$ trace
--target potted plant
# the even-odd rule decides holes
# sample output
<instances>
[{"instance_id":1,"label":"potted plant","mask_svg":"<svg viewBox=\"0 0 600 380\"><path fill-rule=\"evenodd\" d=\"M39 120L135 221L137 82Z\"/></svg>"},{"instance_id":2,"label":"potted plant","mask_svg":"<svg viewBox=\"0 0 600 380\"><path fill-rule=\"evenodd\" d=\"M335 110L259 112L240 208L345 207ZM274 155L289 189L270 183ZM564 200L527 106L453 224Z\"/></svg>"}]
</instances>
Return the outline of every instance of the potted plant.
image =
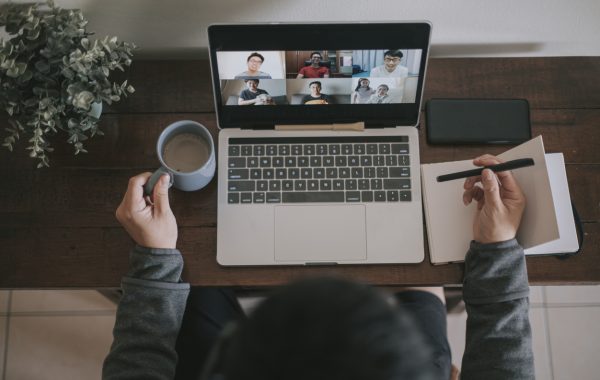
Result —
<instances>
[{"instance_id":1,"label":"potted plant","mask_svg":"<svg viewBox=\"0 0 600 380\"><path fill-rule=\"evenodd\" d=\"M67 141L74 146L75 154L86 151L82 144L87 138L103 134L98 127L100 113L98 109L103 103L110 104L134 92L134 88L125 81L120 85L109 80L110 72L117 69L124 71L124 66L129 66L135 45L119 41L115 37L92 41L89 37L94 33L85 31L87 22L80 10L62 9L54 5L53 1L47 1L48 10L41 10L37 4L5 4L0 6L0 26L4 27L9 39L0 41L0 106L8 115L8 134L2 144L12 151L14 145L19 138L27 138L31 157L39 160L37 167L49 166L48 153L52 151L50 138L61 131L68 133Z\"/></svg>"}]
</instances>

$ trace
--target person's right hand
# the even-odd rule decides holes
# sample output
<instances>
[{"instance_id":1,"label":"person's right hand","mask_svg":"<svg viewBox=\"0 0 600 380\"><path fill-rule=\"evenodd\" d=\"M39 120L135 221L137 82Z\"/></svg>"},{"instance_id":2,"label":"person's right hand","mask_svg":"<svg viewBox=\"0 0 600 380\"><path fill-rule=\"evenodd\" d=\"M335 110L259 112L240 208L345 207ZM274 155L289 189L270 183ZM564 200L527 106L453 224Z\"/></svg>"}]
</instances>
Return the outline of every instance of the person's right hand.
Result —
<instances>
[{"instance_id":1,"label":"person's right hand","mask_svg":"<svg viewBox=\"0 0 600 380\"><path fill-rule=\"evenodd\" d=\"M143 195L143 186L148 180L152 173L147 172L133 177L129 180L128 188L123 200L116 211L116 218L123 226L138 245L150 248L164 248L175 249L178 234L176 221L169 204L168 194L169 184L169 176L165 174L157 182L153 190L153 202Z\"/></svg>"},{"instance_id":2,"label":"person's right hand","mask_svg":"<svg viewBox=\"0 0 600 380\"><path fill-rule=\"evenodd\" d=\"M471 177L465 180L464 186L463 201L466 206L474 200L478 202L476 214L473 225L474 240L480 243L493 243L513 239L516 235L526 203L525 197L515 179L509 171L495 173L488 169L484 169L481 176ZM492 155L485 155L472 160L476 166L488 166L498 164L503 161ZM479 182L482 184L483 188L475 185Z\"/></svg>"}]
</instances>

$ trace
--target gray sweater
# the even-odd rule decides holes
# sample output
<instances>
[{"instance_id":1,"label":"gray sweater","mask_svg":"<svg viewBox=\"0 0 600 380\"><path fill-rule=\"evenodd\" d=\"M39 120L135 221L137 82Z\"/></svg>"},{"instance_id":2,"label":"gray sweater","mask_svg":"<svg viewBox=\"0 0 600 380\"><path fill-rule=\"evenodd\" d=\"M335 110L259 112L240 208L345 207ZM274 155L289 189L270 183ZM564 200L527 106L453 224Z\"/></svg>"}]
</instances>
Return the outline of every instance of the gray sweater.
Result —
<instances>
[{"instance_id":1,"label":"gray sweater","mask_svg":"<svg viewBox=\"0 0 600 380\"><path fill-rule=\"evenodd\" d=\"M462 365L461 379L534 379L534 374L531 333L528 317L528 295L529 291L523 250L515 240L494 244L479 244L473 241L466 257L463 291L468 314L466 344ZM103 365L103 379L173 379L177 360L175 344L185 308L190 285L180 281L183 262L179 250L152 249L136 246L130 255L130 270L122 282L123 296L118 306L112 348Z\"/></svg>"}]
</instances>

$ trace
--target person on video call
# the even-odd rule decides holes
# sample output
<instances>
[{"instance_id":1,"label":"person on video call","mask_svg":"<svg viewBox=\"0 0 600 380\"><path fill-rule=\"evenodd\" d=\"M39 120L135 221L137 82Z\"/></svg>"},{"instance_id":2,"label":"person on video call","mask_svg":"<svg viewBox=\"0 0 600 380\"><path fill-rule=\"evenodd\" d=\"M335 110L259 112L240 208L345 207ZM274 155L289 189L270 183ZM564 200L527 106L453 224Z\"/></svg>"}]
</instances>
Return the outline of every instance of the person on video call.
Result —
<instances>
[{"instance_id":1,"label":"person on video call","mask_svg":"<svg viewBox=\"0 0 600 380\"><path fill-rule=\"evenodd\" d=\"M234 79L247 79L251 78L266 79L273 79L268 73L260 71L260 67L264 61L264 57L260 54L255 52L248 56L247 61L247 70L235 76Z\"/></svg>"},{"instance_id":2,"label":"person on video call","mask_svg":"<svg viewBox=\"0 0 600 380\"><path fill-rule=\"evenodd\" d=\"M307 279L279 289L249 316L245 316L232 289L193 287L181 280L184 259L177 247L178 228L169 200L169 177L164 175L153 190L152 198L143 196L143 186L152 175L148 172L131 178L126 192L115 216L136 243L130 255L130 269L122 281L122 297L118 306L111 349L103 365L103 379L262 379L369 379L449 379L451 375L451 359L447 336L446 312L442 288L406 288L394 295L395 305L390 303L381 290L339 279ZM464 264L463 295L468 315L461 379L534 379L534 371L531 330L528 317L529 291L524 251L515 238L525 206L525 197L510 171L495 173L486 168L481 176L465 179L462 200L465 205L476 202L475 218L472 225L473 237ZM472 161L477 167L501 163L495 156L484 155Z\"/></svg>"},{"instance_id":3,"label":"person on video call","mask_svg":"<svg viewBox=\"0 0 600 380\"><path fill-rule=\"evenodd\" d=\"M313 105L327 104L331 104L331 98L327 95L321 93L321 81L314 81L309 83L309 87L311 94L304 96L301 101L302 104Z\"/></svg>"},{"instance_id":4,"label":"person on video call","mask_svg":"<svg viewBox=\"0 0 600 380\"><path fill-rule=\"evenodd\" d=\"M246 79L245 81L247 88L241 91L238 100L238 105L258 105L273 104L272 100L270 96L266 90L260 89L258 87L260 81L257 79Z\"/></svg>"},{"instance_id":5,"label":"person on video call","mask_svg":"<svg viewBox=\"0 0 600 380\"><path fill-rule=\"evenodd\" d=\"M404 78L408 77L408 69L400 64L403 54L399 49L395 50L389 50L384 52L384 64L376 67L372 69L370 73L370 77L383 77Z\"/></svg>"},{"instance_id":6,"label":"person on video call","mask_svg":"<svg viewBox=\"0 0 600 380\"><path fill-rule=\"evenodd\" d=\"M374 93L375 95L375 90L370 87L370 83L369 79L365 78L360 78L351 98L351 104L365 104Z\"/></svg>"},{"instance_id":7,"label":"person on video call","mask_svg":"<svg viewBox=\"0 0 600 380\"><path fill-rule=\"evenodd\" d=\"M322 55L318 52L312 52L310 57L311 61L310 65L302 67L297 75L297 79L306 78L329 78L329 68L320 65L322 60Z\"/></svg>"},{"instance_id":8,"label":"person on video call","mask_svg":"<svg viewBox=\"0 0 600 380\"><path fill-rule=\"evenodd\" d=\"M376 93L371 96L367 102L369 104L384 104L391 103L392 99L388 94L389 90L389 86L386 85L386 84L382 84L377 87Z\"/></svg>"}]
</instances>

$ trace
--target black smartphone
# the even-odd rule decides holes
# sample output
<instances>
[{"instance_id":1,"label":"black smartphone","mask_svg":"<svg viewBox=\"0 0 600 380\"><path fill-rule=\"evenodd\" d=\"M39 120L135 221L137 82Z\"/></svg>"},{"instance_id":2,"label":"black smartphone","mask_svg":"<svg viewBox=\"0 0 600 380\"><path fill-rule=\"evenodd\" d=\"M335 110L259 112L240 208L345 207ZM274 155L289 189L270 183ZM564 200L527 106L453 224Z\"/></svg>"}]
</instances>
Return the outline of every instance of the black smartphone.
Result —
<instances>
[{"instance_id":1,"label":"black smartphone","mask_svg":"<svg viewBox=\"0 0 600 380\"><path fill-rule=\"evenodd\" d=\"M529 109L529 102L525 99L430 99L426 106L426 119L427 141L431 144L518 144L531 139L531 131Z\"/></svg>"}]
</instances>

